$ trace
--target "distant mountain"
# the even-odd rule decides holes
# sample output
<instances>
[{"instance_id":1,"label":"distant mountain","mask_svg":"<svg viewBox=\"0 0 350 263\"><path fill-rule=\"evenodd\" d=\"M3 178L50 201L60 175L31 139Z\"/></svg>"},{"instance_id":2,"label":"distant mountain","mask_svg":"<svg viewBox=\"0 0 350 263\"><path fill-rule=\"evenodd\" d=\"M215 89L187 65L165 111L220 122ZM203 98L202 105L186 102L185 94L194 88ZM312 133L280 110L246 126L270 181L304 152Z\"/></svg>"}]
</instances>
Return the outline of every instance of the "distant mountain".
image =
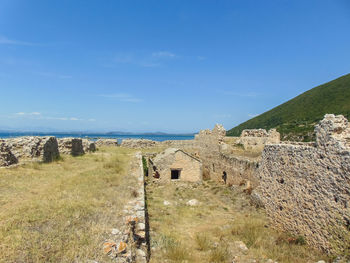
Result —
<instances>
[{"instance_id":1,"label":"distant mountain","mask_svg":"<svg viewBox=\"0 0 350 263\"><path fill-rule=\"evenodd\" d=\"M194 136L195 133L186 133L180 134L172 133L156 132L152 132L140 133L115 131L111 132L86 131L41 131L43 130L37 131L28 130L12 129L0 129L0 134L13 134L26 136L31 135L39 136L44 135L49 135L53 134L54 135L81 136L101 135L106 136Z\"/></svg>"},{"instance_id":2,"label":"distant mountain","mask_svg":"<svg viewBox=\"0 0 350 263\"><path fill-rule=\"evenodd\" d=\"M339 78L322 85L314 88L268 111L245 122L233 128L227 132L227 136L239 136L244 129L262 128L266 129L275 128L280 132L283 140L290 140L309 141L314 139L313 129L315 124L320 120L321 120L326 113L341 114L349 119L350 115L350 73Z\"/></svg>"},{"instance_id":3,"label":"distant mountain","mask_svg":"<svg viewBox=\"0 0 350 263\"><path fill-rule=\"evenodd\" d=\"M108 132L104 134L109 135L136 135L153 136L167 136L171 135L182 136L192 136L195 134L193 133L176 134L171 133L157 132L149 132L141 133L123 132L116 131L112 132Z\"/></svg>"}]
</instances>

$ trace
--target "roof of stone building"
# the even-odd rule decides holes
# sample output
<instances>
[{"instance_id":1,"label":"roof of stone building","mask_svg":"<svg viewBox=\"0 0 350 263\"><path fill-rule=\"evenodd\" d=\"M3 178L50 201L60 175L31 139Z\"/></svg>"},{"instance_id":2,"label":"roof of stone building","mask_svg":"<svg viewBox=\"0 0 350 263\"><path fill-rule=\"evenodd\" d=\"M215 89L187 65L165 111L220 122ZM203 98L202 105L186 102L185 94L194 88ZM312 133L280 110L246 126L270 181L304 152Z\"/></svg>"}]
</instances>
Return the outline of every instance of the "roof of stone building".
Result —
<instances>
[{"instance_id":1,"label":"roof of stone building","mask_svg":"<svg viewBox=\"0 0 350 263\"><path fill-rule=\"evenodd\" d=\"M167 148L167 149L160 153L154 158L154 162L160 161L161 159L166 158L171 155L175 154L175 153L180 151L181 152L194 159L197 161L201 162L201 160L194 156L180 149L174 148Z\"/></svg>"}]
</instances>

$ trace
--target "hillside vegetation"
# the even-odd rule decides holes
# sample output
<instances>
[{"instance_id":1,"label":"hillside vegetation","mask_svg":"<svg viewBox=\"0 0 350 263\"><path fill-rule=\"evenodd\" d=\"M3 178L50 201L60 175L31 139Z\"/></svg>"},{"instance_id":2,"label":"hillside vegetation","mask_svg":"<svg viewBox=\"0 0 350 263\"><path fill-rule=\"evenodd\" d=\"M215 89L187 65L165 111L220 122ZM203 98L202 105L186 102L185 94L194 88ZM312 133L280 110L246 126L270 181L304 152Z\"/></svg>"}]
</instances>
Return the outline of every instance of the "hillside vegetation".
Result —
<instances>
[{"instance_id":1,"label":"hillside vegetation","mask_svg":"<svg viewBox=\"0 0 350 263\"><path fill-rule=\"evenodd\" d=\"M302 94L270 110L235 127L227 132L227 136L240 136L241 132L245 129L262 128L266 129L275 128L281 133L282 140L291 140L308 141L313 140L314 134L313 135L314 126L326 113L341 114L348 118L350 117L350 74L348 74L339 78L327 83L309 90Z\"/></svg>"}]
</instances>

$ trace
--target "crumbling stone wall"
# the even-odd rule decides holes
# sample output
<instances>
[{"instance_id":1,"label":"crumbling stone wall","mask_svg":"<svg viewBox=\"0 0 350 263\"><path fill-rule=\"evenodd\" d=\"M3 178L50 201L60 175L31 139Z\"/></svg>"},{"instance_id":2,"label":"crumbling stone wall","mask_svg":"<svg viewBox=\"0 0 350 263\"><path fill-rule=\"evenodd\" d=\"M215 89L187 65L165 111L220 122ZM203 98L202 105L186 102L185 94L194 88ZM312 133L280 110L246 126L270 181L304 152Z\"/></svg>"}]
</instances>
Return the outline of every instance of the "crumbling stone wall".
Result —
<instances>
[{"instance_id":1,"label":"crumbling stone wall","mask_svg":"<svg viewBox=\"0 0 350 263\"><path fill-rule=\"evenodd\" d=\"M118 146L118 141L115 139L98 139L95 143L97 147L104 146Z\"/></svg>"},{"instance_id":2,"label":"crumbling stone wall","mask_svg":"<svg viewBox=\"0 0 350 263\"><path fill-rule=\"evenodd\" d=\"M230 155L231 154L220 153L218 158L213 158L211 161L212 166L210 170L212 178L218 181L222 181L222 177L225 171L227 176L226 183L229 184L236 185L240 184L245 180L251 181L251 186L254 187L259 184L256 177L256 172L259 166L259 162L242 157Z\"/></svg>"},{"instance_id":3,"label":"crumbling stone wall","mask_svg":"<svg viewBox=\"0 0 350 263\"><path fill-rule=\"evenodd\" d=\"M282 144L266 145L263 151L261 165L258 172L260 184L254 193L265 207L268 215L276 226L292 233L304 236L308 242L319 249L338 254L349 253L350 234L350 129L348 121L342 116L327 115L315 128L316 138L316 144Z\"/></svg>"},{"instance_id":4,"label":"crumbling stone wall","mask_svg":"<svg viewBox=\"0 0 350 263\"><path fill-rule=\"evenodd\" d=\"M73 156L77 156L82 155L84 154L84 150L83 146L82 139L76 138L62 138L58 140L58 144L60 153L67 154L69 154Z\"/></svg>"},{"instance_id":5,"label":"crumbling stone wall","mask_svg":"<svg viewBox=\"0 0 350 263\"><path fill-rule=\"evenodd\" d=\"M113 260L113 262L125 263L129 262L142 263L148 262L149 258L148 252L150 248L149 243L149 236L148 232L149 228L148 223L145 190L145 186L142 162L142 156L139 151L135 156L135 161L132 161L132 167L130 176L137 176L137 183L133 186L135 188L135 194L125 206L123 210L124 218L124 223L120 229L112 229L113 238L103 244L103 249L106 255L107 253Z\"/></svg>"},{"instance_id":6,"label":"crumbling stone wall","mask_svg":"<svg viewBox=\"0 0 350 263\"><path fill-rule=\"evenodd\" d=\"M57 159L59 157L59 153L57 139L51 136L44 137L32 136L25 136L27 137L22 137L6 139L5 142L8 147L18 160L29 158L33 158L41 160L45 162L50 162Z\"/></svg>"},{"instance_id":7,"label":"crumbling stone wall","mask_svg":"<svg viewBox=\"0 0 350 263\"><path fill-rule=\"evenodd\" d=\"M159 145L159 142L153 141L154 140L142 139L123 139L121 145L121 147L132 148L150 148L155 147Z\"/></svg>"},{"instance_id":8,"label":"crumbling stone wall","mask_svg":"<svg viewBox=\"0 0 350 263\"><path fill-rule=\"evenodd\" d=\"M152 176L157 178L161 182L167 182L171 181L171 169L180 170L180 176L179 181L196 182L202 181L202 164L200 160L195 157L190 155L184 151L174 148L169 148L167 149L150 160L150 164L149 168Z\"/></svg>"},{"instance_id":9,"label":"crumbling stone wall","mask_svg":"<svg viewBox=\"0 0 350 263\"><path fill-rule=\"evenodd\" d=\"M95 152L96 150L96 146L95 142L91 141L87 139L82 139L83 149L85 153L90 152Z\"/></svg>"},{"instance_id":10,"label":"crumbling stone wall","mask_svg":"<svg viewBox=\"0 0 350 263\"><path fill-rule=\"evenodd\" d=\"M170 147L174 148L187 149L191 149L189 148L195 149L197 146L195 140L168 140L159 143L159 146Z\"/></svg>"},{"instance_id":11,"label":"crumbling stone wall","mask_svg":"<svg viewBox=\"0 0 350 263\"><path fill-rule=\"evenodd\" d=\"M245 150L249 150L262 151L265 145L268 144L272 144L279 143L280 141L280 136L279 131L278 133L276 129L272 129L267 132L265 129L247 129L242 131L241 135L237 141L237 143L242 144Z\"/></svg>"},{"instance_id":12,"label":"crumbling stone wall","mask_svg":"<svg viewBox=\"0 0 350 263\"><path fill-rule=\"evenodd\" d=\"M11 151L9 147L7 146L3 140L0 140L0 167L9 166L18 163L18 159L16 157Z\"/></svg>"},{"instance_id":13,"label":"crumbling stone wall","mask_svg":"<svg viewBox=\"0 0 350 263\"><path fill-rule=\"evenodd\" d=\"M205 178L208 177L217 181L223 181L222 177L225 172L227 178L226 181L227 184L239 184L244 180L250 180L253 187L258 183L255 175L258 165L257 161L242 157L234 156L230 154L226 153L230 145L226 144L226 132L222 125L217 124L213 130L203 130L195 136L196 148L199 157L203 163L203 173Z\"/></svg>"}]
</instances>

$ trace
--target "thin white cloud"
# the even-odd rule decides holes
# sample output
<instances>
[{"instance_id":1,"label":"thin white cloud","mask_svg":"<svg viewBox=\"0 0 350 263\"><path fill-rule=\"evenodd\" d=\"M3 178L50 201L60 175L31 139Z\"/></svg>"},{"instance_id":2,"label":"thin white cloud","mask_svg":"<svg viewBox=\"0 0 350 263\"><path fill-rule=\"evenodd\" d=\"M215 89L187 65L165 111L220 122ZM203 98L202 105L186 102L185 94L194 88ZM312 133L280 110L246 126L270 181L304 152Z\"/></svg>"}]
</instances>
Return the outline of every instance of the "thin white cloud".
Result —
<instances>
[{"instance_id":1,"label":"thin white cloud","mask_svg":"<svg viewBox=\"0 0 350 263\"><path fill-rule=\"evenodd\" d=\"M43 115L39 112L18 112L14 114L9 116L8 118L24 118L36 120L51 120L70 121L83 121L85 120L80 118L74 117L59 117L45 116ZM86 121L97 121L94 119L89 119Z\"/></svg>"},{"instance_id":2,"label":"thin white cloud","mask_svg":"<svg viewBox=\"0 0 350 263\"><path fill-rule=\"evenodd\" d=\"M99 95L100 97L111 98L115 99L122 102L131 102L135 103L140 102L143 100L138 98L137 98L130 94L124 93L118 93L116 94L103 94Z\"/></svg>"},{"instance_id":3,"label":"thin white cloud","mask_svg":"<svg viewBox=\"0 0 350 263\"><path fill-rule=\"evenodd\" d=\"M118 54L114 57L112 61L113 63L124 64L130 64L139 66L144 67L157 67L162 66L162 62L163 63L167 60L172 59L178 57L174 53L167 51L159 51L155 52L146 54L128 53L122 53Z\"/></svg>"},{"instance_id":4,"label":"thin white cloud","mask_svg":"<svg viewBox=\"0 0 350 263\"><path fill-rule=\"evenodd\" d=\"M168 51L157 51L159 52L154 52L152 53L152 57L159 58L175 58L176 56L175 54Z\"/></svg>"},{"instance_id":5,"label":"thin white cloud","mask_svg":"<svg viewBox=\"0 0 350 263\"><path fill-rule=\"evenodd\" d=\"M225 95L231 96L244 97L256 97L260 94L256 92L241 92L225 91L220 92Z\"/></svg>"},{"instance_id":6,"label":"thin white cloud","mask_svg":"<svg viewBox=\"0 0 350 263\"><path fill-rule=\"evenodd\" d=\"M42 114L38 112L27 112L29 113L25 112L17 112L19 113L15 113L15 115L22 116L38 116Z\"/></svg>"},{"instance_id":7,"label":"thin white cloud","mask_svg":"<svg viewBox=\"0 0 350 263\"><path fill-rule=\"evenodd\" d=\"M36 72L35 74L46 77L50 77L64 79L69 79L73 78L73 77L69 75L55 74L57 73L47 72Z\"/></svg>"},{"instance_id":8,"label":"thin white cloud","mask_svg":"<svg viewBox=\"0 0 350 263\"><path fill-rule=\"evenodd\" d=\"M220 119L227 118L231 118L231 114L214 114L213 117L216 118Z\"/></svg>"},{"instance_id":9,"label":"thin white cloud","mask_svg":"<svg viewBox=\"0 0 350 263\"><path fill-rule=\"evenodd\" d=\"M38 44L22 41L21 41L10 39L4 36L0 36L0 44L5 45L16 45L29 46L33 46Z\"/></svg>"},{"instance_id":10,"label":"thin white cloud","mask_svg":"<svg viewBox=\"0 0 350 263\"><path fill-rule=\"evenodd\" d=\"M201 61L206 60L206 57L202 56L197 56L197 59Z\"/></svg>"},{"instance_id":11,"label":"thin white cloud","mask_svg":"<svg viewBox=\"0 0 350 263\"><path fill-rule=\"evenodd\" d=\"M248 114L248 117L254 118L255 117L259 115L260 114Z\"/></svg>"}]
</instances>

